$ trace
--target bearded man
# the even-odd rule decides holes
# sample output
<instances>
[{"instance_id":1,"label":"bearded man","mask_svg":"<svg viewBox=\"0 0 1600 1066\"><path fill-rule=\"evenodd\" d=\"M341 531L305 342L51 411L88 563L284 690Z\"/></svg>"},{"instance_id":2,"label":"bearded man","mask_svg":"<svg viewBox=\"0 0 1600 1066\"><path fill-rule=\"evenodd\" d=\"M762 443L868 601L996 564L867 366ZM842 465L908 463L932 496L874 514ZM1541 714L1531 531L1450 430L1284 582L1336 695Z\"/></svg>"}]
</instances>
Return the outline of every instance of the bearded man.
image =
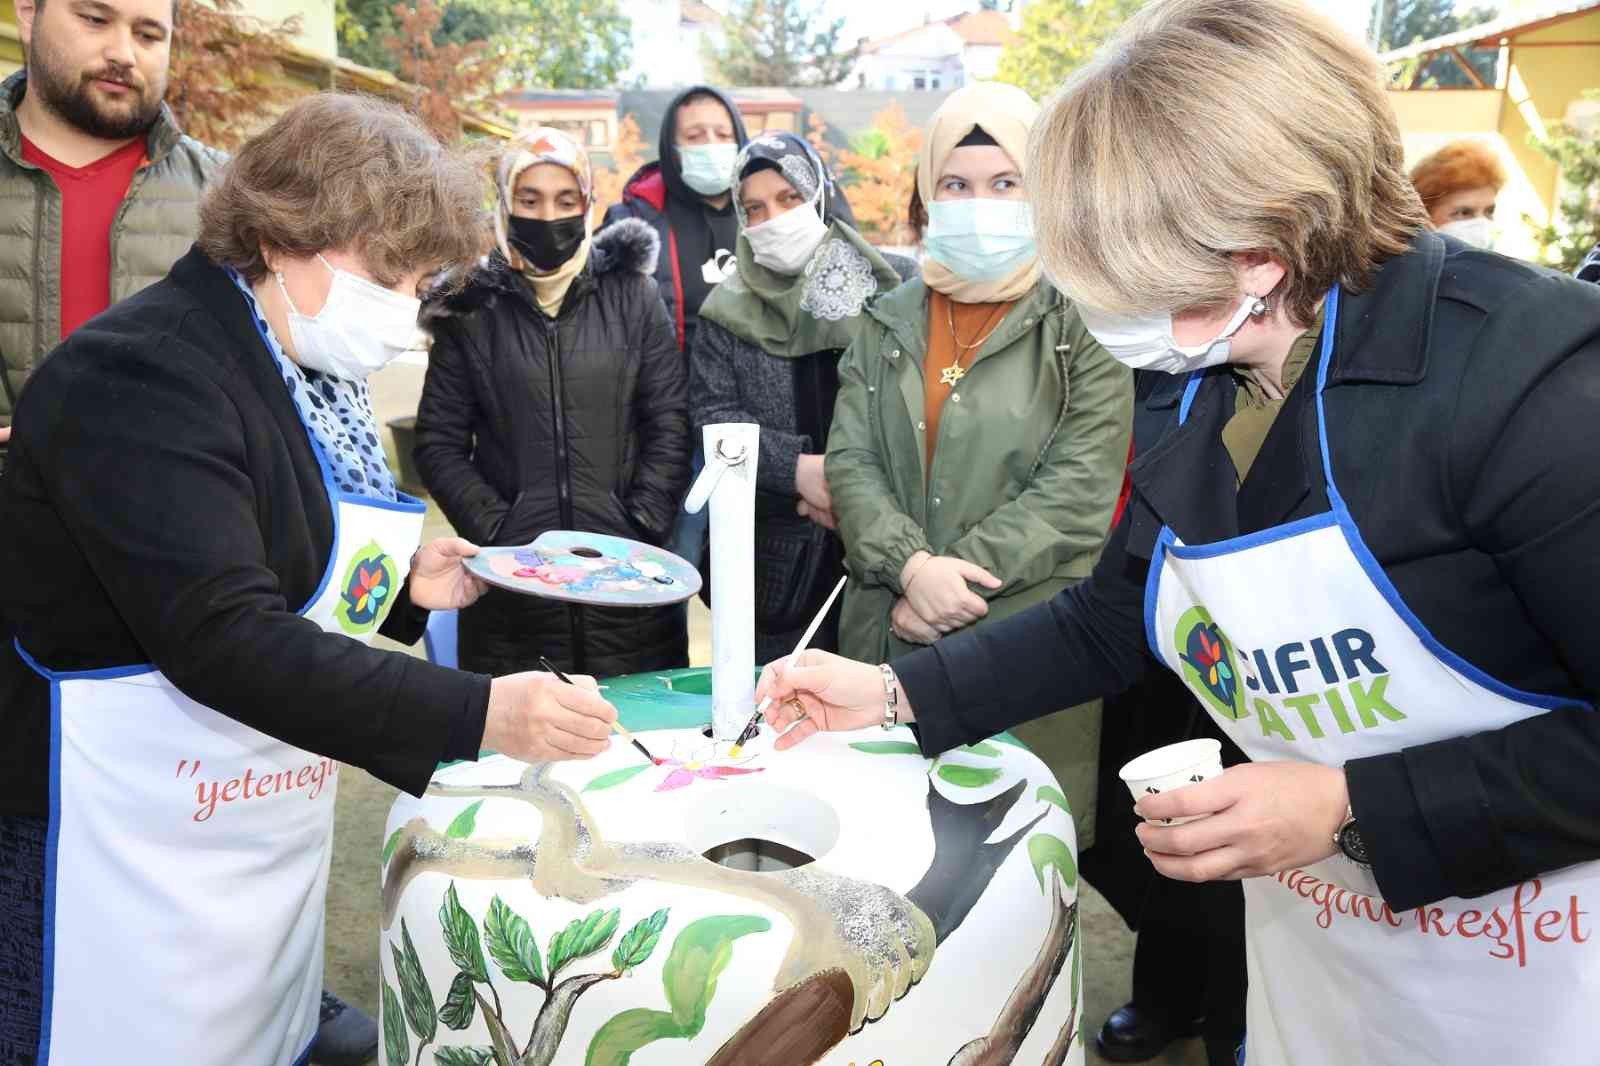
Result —
<instances>
[{"instance_id":1,"label":"bearded man","mask_svg":"<svg viewBox=\"0 0 1600 1066\"><path fill-rule=\"evenodd\" d=\"M114 303L162 278L195 239L200 190L223 161L223 155L183 135L163 102L177 6L175 0L15 0L17 23L28 56L25 68L0 84L0 383L0 450L8 439L16 394L39 361L72 331Z\"/></svg>"}]
</instances>

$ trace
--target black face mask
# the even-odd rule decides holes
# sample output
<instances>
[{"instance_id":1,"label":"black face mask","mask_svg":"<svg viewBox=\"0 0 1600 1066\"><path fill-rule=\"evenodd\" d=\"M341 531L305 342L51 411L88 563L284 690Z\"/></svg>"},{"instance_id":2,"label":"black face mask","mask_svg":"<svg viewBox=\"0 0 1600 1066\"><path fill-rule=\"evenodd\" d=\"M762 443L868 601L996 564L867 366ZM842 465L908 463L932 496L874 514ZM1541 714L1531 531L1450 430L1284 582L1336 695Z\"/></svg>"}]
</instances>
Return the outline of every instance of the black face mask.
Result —
<instances>
[{"instance_id":1,"label":"black face mask","mask_svg":"<svg viewBox=\"0 0 1600 1066\"><path fill-rule=\"evenodd\" d=\"M511 215L508 220L509 244L537 273L548 273L570 260L582 243L586 232L582 214L565 218L546 220Z\"/></svg>"}]
</instances>

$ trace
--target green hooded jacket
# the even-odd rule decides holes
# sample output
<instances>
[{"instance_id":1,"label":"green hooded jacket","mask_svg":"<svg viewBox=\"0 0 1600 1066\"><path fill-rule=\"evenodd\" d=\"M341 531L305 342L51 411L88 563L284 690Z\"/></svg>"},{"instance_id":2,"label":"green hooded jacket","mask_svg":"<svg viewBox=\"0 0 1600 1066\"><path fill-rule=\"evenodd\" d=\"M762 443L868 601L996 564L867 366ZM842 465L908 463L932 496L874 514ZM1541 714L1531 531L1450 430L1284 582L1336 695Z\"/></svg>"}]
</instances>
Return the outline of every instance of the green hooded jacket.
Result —
<instances>
[{"instance_id":1,"label":"green hooded jacket","mask_svg":"<svg viewBox=\"0 0 1600 1066\"><path fill-rule=\"evenodd\" d=\"M1128 458L1133 392L1131 372L1108 355L1085 329L1071 303L1043 282L1017 303L975 356L941 412L931 471L926 469L924 372L929 290L917 279L870 304L856 340L841 360L839 394L827 451L826 474L850 572L840 623L840 651L851 658L880 662L913 650L888 631L904 565L919 550L955 556L984 567L1004 582L997 591L973 587L990 605L984 624L1036 605L1090 574L1109 529ZM1080 849L1092 842L1099 727L1098 709L1079 708L1024 725L1015 731L1055 772L1077 817Z\"/></svg>"},{"instance_id":2,"label":"green hooded jacket","mask_svg":"<svg viewBox=\"0 0 1600 1066\"><path fill-rule=\"evenodd\" d=\"M60 341L60 256L61 194L48 174L22 159L21 129L15 111L25 89L25 72L18 72L0 83L0 352L3 356L4 388L0 388L0 425L10 425L14 398L33 369ZM201 191L227 157L182 134L165 105L147 138L147 163L137 171L111 231L111 302L116 303L161 279L192 244L198 231L198 210Z\"/></svg>"}]
</instances>

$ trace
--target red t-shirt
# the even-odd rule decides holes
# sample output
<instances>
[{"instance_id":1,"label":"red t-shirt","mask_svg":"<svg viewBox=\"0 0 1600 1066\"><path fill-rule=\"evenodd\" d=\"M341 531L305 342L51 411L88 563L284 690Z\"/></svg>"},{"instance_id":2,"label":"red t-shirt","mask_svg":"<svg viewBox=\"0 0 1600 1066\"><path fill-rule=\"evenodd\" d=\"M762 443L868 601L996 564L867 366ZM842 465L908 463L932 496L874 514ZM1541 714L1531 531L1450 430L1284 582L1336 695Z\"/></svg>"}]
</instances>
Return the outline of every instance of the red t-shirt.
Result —
<instances>
[{"instance_id":1,"label":"red t-shirt","mask_svg":"<svg viewBox=\"0 0 1600 1066\"><path fill-rule=\"evenodd\" d=\"M140 138L83 167L72 167L57 161L23 136L22 158L51 175L62 196L60 280L60 335L63 340L86 321L110 306L111 228L116 215L129 190L132 177L145 160L145 141Z\"/></svg>"}]
</instances>

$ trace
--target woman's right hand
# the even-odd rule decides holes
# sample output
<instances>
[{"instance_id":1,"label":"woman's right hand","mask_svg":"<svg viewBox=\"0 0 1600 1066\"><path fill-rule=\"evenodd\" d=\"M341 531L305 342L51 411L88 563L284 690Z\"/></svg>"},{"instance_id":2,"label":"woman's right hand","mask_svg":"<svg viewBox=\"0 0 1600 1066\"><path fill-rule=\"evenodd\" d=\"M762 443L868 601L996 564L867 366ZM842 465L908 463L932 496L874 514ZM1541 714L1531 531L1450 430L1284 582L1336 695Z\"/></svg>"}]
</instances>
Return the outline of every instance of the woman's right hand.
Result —
<instances>
[{"instance_id":1,"label":"woman's right hand","mask_svg":"<svg viewBox=\"0 0 1600 1066\"><path fill-rule=\"evenodd\" d=\"M618 713L599 693L594 679L585 675L573 675L573 684L566 684L547 672L527 672L495 678L491 681L490 699L482 746L527 762L541 762L588 758L608 750L612 724Z\"/></svg>"},{"instance_id":2,"label":"woman's right hand","mask_svg":"<svg viewBox=\"0 0 1600 1066\"><path fill-rule=\"evenodd\" d=\"M987 602L969 588L969 582L991 589L999 589L1003 582L981 566L950 556L931 556L919 563L915 556L905 565L909 580L904 582L904 597L914 611L943 635L972 624L988 614Z\"/></svg>"},{"instance_id":3,"label":"woman's right hand","mask_svg":"<svg viewBox=\"0 0 1600 1066\"><path fill-rule=\"evenodd\" d=\"M789 748L820 731L849 731L884 722L885 695L883 677L879 667L810 648L797 655L775 661L765 668L754 692L758 701L771 696L772 702L765 713L766 722L779 731L800 723L775 743L779 750ZM898 719L903 723L915 720L903 689L897 705Z\"/></svg>"}]
</instances>

